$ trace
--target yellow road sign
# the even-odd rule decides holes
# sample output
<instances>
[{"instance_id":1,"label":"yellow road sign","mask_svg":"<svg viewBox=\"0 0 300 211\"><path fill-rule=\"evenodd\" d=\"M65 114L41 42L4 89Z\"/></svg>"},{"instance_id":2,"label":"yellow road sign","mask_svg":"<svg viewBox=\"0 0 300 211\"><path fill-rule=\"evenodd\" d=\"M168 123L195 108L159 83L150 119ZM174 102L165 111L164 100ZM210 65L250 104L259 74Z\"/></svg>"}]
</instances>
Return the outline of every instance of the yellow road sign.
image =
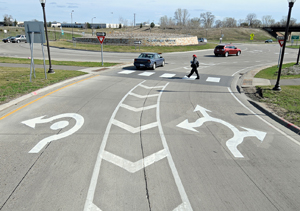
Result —
<instances>
[{"instance_id":1,"label":"yellow road sign","mask_svg":"<svg viewBox=\"0 0 300 211\"><path fill-rule=\"evenodd\" d=\"M250 34L251 37L255 37L254 36L253 32L252 34Z\"/></svg>"}]
</instances>

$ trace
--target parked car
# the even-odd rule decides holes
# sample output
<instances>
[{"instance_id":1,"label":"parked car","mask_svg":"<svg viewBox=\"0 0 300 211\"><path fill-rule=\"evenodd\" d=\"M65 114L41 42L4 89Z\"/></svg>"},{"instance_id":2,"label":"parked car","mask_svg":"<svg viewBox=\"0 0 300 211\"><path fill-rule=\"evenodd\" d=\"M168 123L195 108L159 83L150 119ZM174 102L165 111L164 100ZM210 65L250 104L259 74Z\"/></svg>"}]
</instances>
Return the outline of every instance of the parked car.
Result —
<instances>
[{"instance_id":1,"label":"parked car","mask_svg":"<svg viewBox=\"0 0 300 211\"><path fill-rule=\"evenodd\" d=\"M205 38L198 38L198 42L203 42L207 43L207 39Z\"/></svg>"},{"instance_id":2,"label":"parked car","mask_svg":"<svg viewBox=\"0 0 300 211\"><path fill-rule=\"evenodd\" d=\"M13 37L11 36L8 37L1 40L5 43L9 43L11 38Z\"/></svg>"},{"instance_id":3,"label":"parked car","mask_svg":"<svg viewBox=\"0 0 300 211\"><path fill-rule=\"evenodd\" d=\"M151 68L154 70L159 66L164 66L165 64L165 60L160 54L156 53L141 53L138 58L135 58L134 61L134 67L135 65L136 69L143 68Z\"/></svg>"},{"instance_id":4,"label":"parked car","mask_svg":"<svg viewBox=\"0 0 300 211\"><path fill-rule=\"evenodd\" d=\"M26 40L26 36L24 35L18 35L16 36L11 38L11 42L14 43L27 42Z\"/></svg>"},{"instance_id":5,"label":"parked car","mask_svg":"<svg viewBox=\"0 0 300 211\"><path fill-rule=\"evenodd\" d=\"M265 43L272 43L274 41L271 39L267 39L269 40L265 40Z\"/></svg>"},{"instance_id":6,"label":"parked car","mask_svg":"<svg viewBox=\"0 0 300 211\"><path fill-rule=\"evenodd\" d=\"M239 56L241 53L241 49L238 48L233 45L229 44L228 45L226 44L220 44L215 47L214 52L215 56L223 55L223 56L227 57L229 55L236 54L234 55Z\"/></svg>"}]
</instances>

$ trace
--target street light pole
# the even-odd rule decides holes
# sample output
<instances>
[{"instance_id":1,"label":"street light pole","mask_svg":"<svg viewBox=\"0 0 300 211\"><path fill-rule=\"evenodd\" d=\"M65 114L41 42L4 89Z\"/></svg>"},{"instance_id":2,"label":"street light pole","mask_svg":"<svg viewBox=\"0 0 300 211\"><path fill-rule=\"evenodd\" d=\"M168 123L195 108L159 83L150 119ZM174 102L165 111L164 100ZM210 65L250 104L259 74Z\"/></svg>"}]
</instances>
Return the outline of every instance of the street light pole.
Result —
<instances>
[{"instance_id":1,"label":"street light pole","mask_svg":"<svg viewBox=\"0 0 300 211\"><path fill-rule=\"evenodd\" d=\"M40 0L41 5L43 10L44 22L45 31L47 43L48 56L49 60L49 68L48 73L55 73L53 69L52 70L51 58L50 53L49 42L47 30L47 25L45 11L45 6L46 0Z\"/></svg>"},{"instance_id":2,"label":"street light pole","mask_svg":"<svg viewBox=\"0 0 300 211\"><path fill-rule=\"evenodd\" d=\"M93 26L93 19L97 17L93 17L91 23L92 23L91 25L92 33L92 37L94 35Z\"/></svg>"},{"instance_id":3,"label":"street light pole","mask_svg":"<svg viewBox=\"0 0 300 211\"><path fill-rule=\"evenodd\" d=\"M297 63L294 65L299 65L299 61L300 49L300 45L299 48L297 59Z\"/></svg>"},{"instance_id":4,"label":"street light pole","mask_svg":"<svg viewBox=\"0 0 300 211\"><path fill-rule=\"evenodd\" d=\"M288 0L289 4L289 10L288 14L286 27L284 39L284 43L283 44L281 58L278 72L277 81L273 89L273 90L278 91L282 90L281 89L279 84L281 72L283 60L284 58L286 43L289 29L289 25L291 14L292 8L294 4L294 2L297 0Z\"/></svg>"},{"instance_id":5,"label":"street light pole","mask_svg":"<svg viewBox=\"0 0 300 211\"><path fill-rule=\"evenodd\" d=\"M75 11L73 10L72 9L71 15L71 19L72 33L72 41L73 39L73 26L72 23L73 25L72 17L72 13Z\"/></svg>"}]
</instances>

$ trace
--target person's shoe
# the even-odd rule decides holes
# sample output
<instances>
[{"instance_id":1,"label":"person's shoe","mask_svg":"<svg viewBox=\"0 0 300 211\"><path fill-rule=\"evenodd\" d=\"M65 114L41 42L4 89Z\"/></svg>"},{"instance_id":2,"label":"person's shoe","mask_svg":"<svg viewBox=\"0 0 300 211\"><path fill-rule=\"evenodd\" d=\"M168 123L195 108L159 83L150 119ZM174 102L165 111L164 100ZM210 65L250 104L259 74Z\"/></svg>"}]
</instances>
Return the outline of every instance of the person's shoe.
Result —
<instances>
[{"instance_id":1,"label":"person's shoe","mask_svg":"<svg viewBox=\"0 0 300 211\"><path fill-rule=\"evenodd\" d=\"M197 78L195 79L199 79L201 78Z\"/></svg>"},{"instance_id":2,"label":"person's shoe","mask_svg":"<svg viewBox=\"0 0 300 211\"><path fill-rule=\"evenodd\" d=\"M189 76L187 75L185 76L189 78Z\"/></svg>"}]
</instances>

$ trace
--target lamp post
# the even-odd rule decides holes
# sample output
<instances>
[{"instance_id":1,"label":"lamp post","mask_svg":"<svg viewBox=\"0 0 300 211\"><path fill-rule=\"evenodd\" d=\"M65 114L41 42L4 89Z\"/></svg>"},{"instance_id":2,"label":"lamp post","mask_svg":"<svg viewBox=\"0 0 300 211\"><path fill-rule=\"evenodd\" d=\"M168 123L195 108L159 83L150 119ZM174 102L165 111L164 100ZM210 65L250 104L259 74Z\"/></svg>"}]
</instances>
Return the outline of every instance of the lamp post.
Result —
<instances>
[{"instance_id":1,"label":"lamp post","mask_svg":"<svg viewBox=\"0 0 300 211\"><path fill-rule=\"evenodd\" d=\"M72 26L73 23L72 18L72 14L74 11L73 9L71 12L71 20L72 34L72 41L73 39L73 24Z\"/></svg>"},{"instance_id":2,"label":"lamp post","mask_svg":"<svg viewBox=\"0 0 300 211\"><path fill-rule=\"evenodd\" d=\"M281 89L279 84L281 72L283 60L284 58L286 44L289 28L289 24L290 20L291 12L293 6L296 1L297 0L288 0L289 6L289 10L287 20L286 28L285 32L284 41L282 49L282 53L280 63L278 72L277 81L273 89L273 90L278 91L282 90Z\"/></svg>"},{"instance_id":3,"label":"lamp post","mask_svg":"<svg viewBox=\"0 0 300 211\"><path fill-rule=\"evenodd\" d=\"M51 59L50 53L49 42L47 30L47 25L45 11L45 6L46 0L40 0L41 5L43 9L44 23L46 37L47 43L48 56L49 60L49 68L48 73L55 73L52 68Z\"/></svg>"},{"instance_id":4,"label":"lamp post","mask_svg":"<svg viewBox=\"0 0 300 211\"><path fill-rule=\"evenodd\" d=\"M91 23L92 33L92 37L94 35L93 26L93 19L97 17L93 17L91 22L92 24Z\"/></svg>"},{"instance_id":5,"label":"lamp post","mask_svg":"<svg viewBox=\"0 0 300 211\"><path fill-rule=\"evenodd\" d=\"M297 63L294 65L299 65L299 61L300 51L300 45L299 48L297 59Z\"/></svg>"}]
</instances>

